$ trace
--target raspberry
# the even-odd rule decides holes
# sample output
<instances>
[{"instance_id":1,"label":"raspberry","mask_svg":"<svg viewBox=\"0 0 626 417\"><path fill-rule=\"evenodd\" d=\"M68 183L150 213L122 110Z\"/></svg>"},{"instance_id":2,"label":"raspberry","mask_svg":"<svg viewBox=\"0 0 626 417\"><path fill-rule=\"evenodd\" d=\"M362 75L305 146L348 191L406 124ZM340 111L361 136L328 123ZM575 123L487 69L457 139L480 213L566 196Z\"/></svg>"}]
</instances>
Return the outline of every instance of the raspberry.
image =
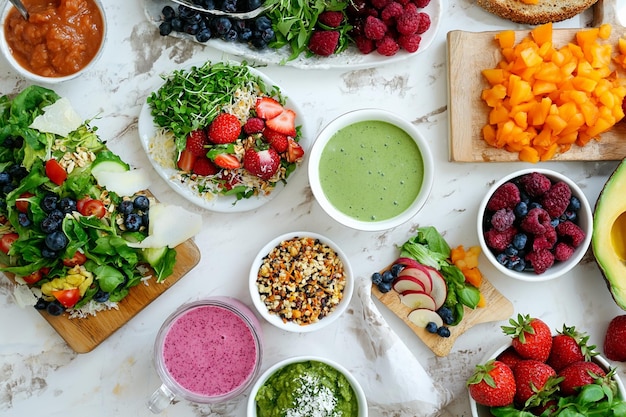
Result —
<instances>
[{"instance_id":1,"label":"raspberry","mask_svg":"<svg viewBox=\"0 0 626 417\"><path fill-rule=\"evenodd\" d=\"M551 228L547 230L544 234L536 236L533 241L532 247L534 251L545 249L551 250L554 246L557 241L557 234L555 230Z\"/></svg>"},{"instance_id":2,"label":"raspberry","mask_svg":"<svg viewBox=\"0 0 626 417\"><path fill-rule=\"evenodd\" d=\"M410 3L410 0L397 0L401 5L405 6Z\"/></svg>"},{"instance_id":3,"label":"raspberry","mask_svg":"<svg viewBox=\"0 0 626 417\"><path fill-rule=\"evenodd\" d=\"M571 196L571 191L569 187L566 183L561 181L555 184L542 196L541 203L544 208L550 215L550 216L555 218L561 216L567 208L569 204Z\"/></svg>"},{"instance_id":4,"label":"raspberry","mask_svg":"<svg viewBox=\"0 0 626 417\"><path fill-rule=\"evenodd\" d=\"M416 33L419 27L420 27L421 19L418 14L413 13L405 10L402 15L397 18L396 23L396 29L400 34L407 35Z\"/></svg>"},{"instance_id":5,"label":"raspberry","mask_svg":"<svg viewBox=\"0 0 626 417\"><path fill-rule=\"evenodd\" d=\"M373 40L379 40L383 39L387 31L387 27L382 20L372 16L368 16L365 21L363 32L366 37Z\"/></svg>"},{"instance_id":6,"label":"raspberry","mask_svg":"<svg viewBox=\"0 0 626 417\"><path fill-rule=\"evenodd\" d=\"M344 16L341 11L332 11L328 10L321 13L318 18L318 22L322 24L332 28L336 28L340 26L343 21Z\"/></svg>"},{"instance_id":7,"label":"raspberry","mask_svg":"<svg viewBox=\"0 0 626 417\"><path fill-rule=\"evenodd\" d=\"M508 245L512 243L514 237L517 233L517 229L514 227L512 227L503 231L498 231L494 229L488 230L485 234L485 239L487 246L499 252L504 251Z\"/></svg>"},{"instance_id":8,"label":"raspberry","mask_svg":"<svg viewBox=\"0 0 626 417\"><path fill-rule=\"evenodd\" d=\"M398 41L399 46L403 49L410 53L416 52L419 48L421 40L421 36L417 34L413 34L409 35L403 35L399 36Z\"/></svg>"},{"instance_id":9,"label":"raspberry","mask_svg":"<svg viewBox=\"0 0 626 417\"><path fill-rule=\"evenodd\" d=\"M310 37L308 47L310 51L317 55L324 56L328 56L332 55L335 51L337 47L339 40L340 36L339 32L335 31L325 30L319 30L314 32Z\"/></svg>"},{"instance_id":10,"label":"raspberry","mask_svg":"<svg viewBox=\"0 0 626 417\"><path fill-rule=\"evenodd\" d=\"M384 38L376 43L377 51L380 54L384 56L392 56L396 54L399 50L399 46L397 42L390 36L385 36Z\"/></svg>"},{"instance_id":11,"label":"raspberry","mask_svg":"<svg viewBox=\"0 0 626 417\"><path fill-rule=\"evenodd\" d=\"M399 3L397 1L393 1L384 8L381 13L381 18L384 22L391 21L397 18L402 15L403 11L403 6Z\"/></svg>"},{"instance_id":12,"label":"raspberry","mask_svg":"<svg viewBox=\"0 0 626 417\"><path fill-rule=\"evenodd\" d=\"M413 0L413 3L419 8L425 8L430 2L430 0Z\"/></svg>"},{"instance_id":13,"label":"raspberry","mask_svg":"<svg viewBox=\"0 0 626 417\"><path fill-rule=\"evenodd\" d=\"M541 173L534 172L529 174L525 175L520 178L519 182L523 191L531 197L537 197L542 195L549 190L552 185L550 179Z\"/></svg>"},{"instance_id":14,"label":"raspberry","mask_svg":"<svg viewBox=\"0 0 626 417\"><path fill-rule=\"evenodd\" d=\"M556 230L557 234L562 242L570 243L576 249L584 240L586 236L584 231L580 227L574 223L570 221L565 221L556 226Z\"/></svg>"},{"instance_id":15,"label":"raspberry","mask_svg":"<svg viewBox=\"0 0 626 417\"><path fill-rule=\"evenodd\" d=\"M496 211L502 208L514 209L517 204L521 201L520 192L517 186L510 182L508 182L497 188L489 200L487 204L487 209L491 211Z\"/></svg>"},{"instance_id":16,"label":"raspberry","mask_svg":"<svg viewBox=\"0 0 626 417\"><path fill-rule=\"evenodd\" d=\"M203 156L207 153L207 149L205 147L208 143L208 141L205 130L199 129L189 133L189 135L187 136L185 148L195 157Z\"/></svg>"},{"instance_id":17,"label":"raspberry","mask_svg":"<svg viewBox=\"0 0 626 417\"><path fill-rule=\"evenodd\" d=\"M371 5L375 8L379 10L381 10L388 5L391 1L392 0L370 0Z\"/></svg>"},{"instance_id":18,"label":"raspberry","mask_svg":"<svg viewBox=\"0 0 626 417\"><path fill-rule=\"evenodd\" d=\"M243 127L243 129L246 134L250 134L262 132L265 126L265 123L263 119L256 117L250 117L246 122Z\"/></svg>"},{"instance_id":19,"label":"raspberry","mask_svg":"<svg viewBox=\"0 0 626 417\"><path fill-rule=\"evenodd\" d=\"M208 128L207 134L210 141L216 144L222 144L231 143L237 140L241 132L241 125L237 117L228 113L220 113L211 123Z\"/></svg>"},{"instance_id":20,"label":"raspberry","mask_svg":"<svg viewBox=\"0 0 626 417\"><path fill-rule=\"evenodd\" d=\"M520 224L520 227L522 230L535 235L541 235L551 228L551 219L548 213L544 209L540 208L532 208L528 213L522 220Z\"/></svg>"},{"instance_id":21,"label":"raspberry","mask_svg":"<svg viewBox=\"0 0 626 417\"><path fill-rule=\"evenodd\" d=\"M541 274L551 267L554 263L555 257L550 251L546 249L531 252L526 255L526 260L529 261L534 270L536 274Z\"/></svg>"},{"instance_id":22,"label":"raspberry","mask_svg":"<svg viewBox=\"0 0 626 417\"><path fill-rule=\"evenodd\" d=\"M357 48L360 52L364 54L368 54L372 52L376 49L374 41L364 36L360 35L360 36L355 37L354 41Z\"/></svg>"},{"instance_id":23,"label":"raspberry","mask_svg":"<svg viewBox=\"0 0 626 417\"><path fill-rule=\"evenodd\" d=\"M555 260L560 261L565 261L570 258L573 254L575 250L574 247L571 246L563 242L560 242L555 246L554 251Z\"/></svg>"},{"instance_id":24,"label":"raspberry","mask_svg":"<svg viewBox=\"0 0 626 417\"><path fill-rule=\"evenodd\" d=\"M426 13L422 12L420 12L418 16L419 18L419 23L418 27L416 31L417 34L422 34L425 32L430 28L431 22L430 16Z\"/></svg>"},{"instance_id":25,"label":"raspberry","mask_svg":"<svg viewBox=\"0 0 626 417\"><path fill-rule=\"evenodd\" d=\"M414 3L408 2L405 4L404 5L404 11L410 13L414 13L412 14L416 15L420 12L419 11L417 7Z\"/></svg>"},{"instance_id":26,"label":"raspberry","mask_svg":"<svg viewBox=\"0 0 626 417\"><path fill-rule=\"evenodd\" d=\"M499 210L494 213L491 219L491 223L494 229L498 231L503 231L507 229L512 226L515 220L515 214L510 210L504 208Z\"/></svg>"},{"instance_id":27,"label":"raspberry","mask_svg":"<svg viewBox=\"0 0 626 417\"><path fill-rule=\"evenodd\" d=\"M207 158L197 158L193 166L192 173L203 176L215 175L219 171L217 167Z\"/></svg>"}]
</instances>

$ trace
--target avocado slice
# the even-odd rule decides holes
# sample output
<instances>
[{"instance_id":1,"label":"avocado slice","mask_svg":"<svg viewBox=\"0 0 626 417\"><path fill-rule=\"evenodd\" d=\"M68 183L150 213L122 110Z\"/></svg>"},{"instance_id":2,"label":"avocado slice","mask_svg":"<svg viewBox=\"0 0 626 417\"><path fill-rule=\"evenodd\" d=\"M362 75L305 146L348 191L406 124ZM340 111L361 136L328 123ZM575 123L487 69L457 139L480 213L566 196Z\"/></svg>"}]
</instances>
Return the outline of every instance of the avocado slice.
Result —
<instances>
[{"instance_id":1,"label":"avocado slice","mask_svg":"<svg viewBox=\"0 0 626 417\"><path fill-rule=\"evenodd\" d=\"M597 200L594 213L592 240L592 250L596 261L603 274L604 278L613 298L619 307L626 310L626 199L624 195L626 191L626 158L617 167L605 184Z\"/></svg>"}]
</instances>

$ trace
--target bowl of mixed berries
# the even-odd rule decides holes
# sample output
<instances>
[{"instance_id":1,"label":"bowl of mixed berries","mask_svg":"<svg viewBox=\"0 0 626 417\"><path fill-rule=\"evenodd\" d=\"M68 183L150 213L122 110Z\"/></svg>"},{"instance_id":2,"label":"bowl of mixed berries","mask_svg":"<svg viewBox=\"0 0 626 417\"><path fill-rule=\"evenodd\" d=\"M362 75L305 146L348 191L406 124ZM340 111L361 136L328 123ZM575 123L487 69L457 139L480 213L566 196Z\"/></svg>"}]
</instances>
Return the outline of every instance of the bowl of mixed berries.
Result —
<instances>
[{"instance_id":1,"label":"bowl of mixed berries","mask_svg":"<svg viewBox=\"0 0 626 417\"><path fill-rule=\"evenodd\" d=\"M480 203L477 222L479 242L487 259L501 272L510 277L525 281L544 281L556 278L568 272L578 264L589 247L592 234L592 211L588 201L584 194L574 181L555 171L544 169L524 169L510 174L495 183Z\"/></svg>"}]
</instances>

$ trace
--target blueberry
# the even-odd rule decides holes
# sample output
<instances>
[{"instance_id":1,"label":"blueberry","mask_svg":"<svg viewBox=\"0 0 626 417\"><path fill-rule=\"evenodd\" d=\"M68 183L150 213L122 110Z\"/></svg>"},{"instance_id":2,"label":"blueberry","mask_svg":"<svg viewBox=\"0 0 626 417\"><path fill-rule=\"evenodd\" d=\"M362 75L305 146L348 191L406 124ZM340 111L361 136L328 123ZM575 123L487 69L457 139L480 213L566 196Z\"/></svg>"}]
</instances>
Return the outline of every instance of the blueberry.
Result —
<instances>
[{"instance_id":1,"label":"blueberry","mask_svg":"<svg viewBox=\"0 0 626 417\"><path fill-rule=\"evenodd\" d=\"M238 39L238 34L236 30L231 28L226 34L222 36L223 39L228 42L236 42Z\"/></svg>"},{"instance_id":2,"label":"blueberry","mask_svg":"<svg viewBox=\"0 0 626 417\"><path fill-rule=\"evenodd\" d=\"M159 32L161 36L166 36L170 34L173 30L172 24L171 21L163 21L159 26Z\"/></svg>"},{"instance_id":3,"label":"blueberry","mask_svg":"<svg viewBox=\"0 0 626 417\"><path fill-rule=\"evenodd\" d=\"M251 11L261 7L262 3L262 0L248 0L247 2L248 6L248 10Z\"/></svg>"},{"instance_id":4,"label":"blueberry","mask_svg":"<svg viewBox=\"0 0 626 417\"><path fill-rule=\"evenodd\" d=\"M134 207L138 210L140 210L145 211L149 209L150 204L149 200L146 196L140 195L135 198L133 202Z\"/></svg>"},{"instance_id":5,"label":"blueberry","mask_svg":"<svg viewBox=\"0 0 626 417\"><path fill-rule=\"evenodd\" d=\"M42 199L40 204L41 208L44 212L49 213L56 209L59 201L59 199L57 195L53 193L47 193Z\"/></svg>"},{"instance_id":6,"label":"blueberry","mask_svg":"<svg viewBox=\"0 0 626 417\"><path fill-rule=\"evenodd\" d=\"M5 185L10 183L11 182L11 178L9 174L8 173L3 171L4 172L0 172L0 185Z\"/></svg>"},{"instance_id":7,"label":"blueberry","mask_svg":"<svg viewBox=\"0 0 626 417\"><path fill-rule=\"evenodd\" d=\"M214 22L214 27L215 31L218 35L222 36L226 34L231 30L232 26L232 25L229 19L225 17L218 17Z\"/></svg>"},{"instance_id":8,"label":"blueberry","mask_svg":"<svg viewBox=\"0 0 626 417\"><path fill-rule=\"evenodd\" d=\"M525 267L526 269L526 264L524 260L525 259L520 258L518 262L514 265L512 269L515 271L520 272L524 271Z\"/></svg>"},{"instance_id":9,"label":"blueberry","mask_svg":"<svg viewBox=\"0 0 626 417\"><path fill-rule=\"evenodd\" d=\"M143 224L141 216L135 213L131 213L125 217L124 224L126 230L131 231L138 231L142 225Z\"/></svg>"},{"instance_id":10,"label":"blueberry","mask_svg":"<svg viewBox=\"0 0 626 417\"><path fill-rule=\"evenodd\" d=\"M397 277L400 272L404 269L404 265L400 264L395 264L391 267L391 271L394 276Z\"/></svg>"},{"instance_id":11,"label":"blueberry","mask_svg":"<svg viewBox=\"0 0 626 417\"><path fill-rule=\"evenodd\" d=\"M170 5L163 7L162 12L163 17L165 20L169 20L173 19L176 15L176 12Z\"/></svg>"},{"instance_id":12,"label":"blueberry","mask_svg":"<svg viewBox=\"0 0 626 417\"><path fill-rule=\"evenodd\" d=\"M445 323L450 324L454 322L454 317L452 311L449 307L445 306L442 306L441 308L437 310L437 312Z\"/></svg>"},{"instance_id":13,"label":"blueberry","mask_svg":"<svg viewBox=\"0 0 626 417\"><path fill-rule=\"evenodd\" d=\"M387 270L382 273L382 281L388 283L392 283L395 277L394 276L390 270Z\"/></svg>"},{"instance_id":14,"label":"blueberry","mask_svg":"<svg viewBox=\"0 0 626 417\"><path fill-rule=\"evenodd\" d=\"M437 334L442 337L446 338L450 336L450 332L449 328L445 327L446 326L442 326L437 329Z\"/></svg>"},{"instance_id":15,"label":"blueberry","mask_svg":"<svg viewBox=\"0 0 626 417\"><path fill-rule=\"evenodd\" d=\"M65 248L69 242L68 238L63 232L59 231L54 231L46 236L45 240L45 244L50 250L55 251L59 251Z\"/></svg>"},{"instance_id":16,"label":"blueberry","mask_svg":"<svg viewBox=\"0 0 626 417\"><path fill-rule=\"evenodd\" d=\"M55 231L59 230L62 224L62 221L56 219L51 216L46 216L48 217L44 218L40 224L40 227L43 233L49 234Z\"/></svg>"},{"instance_id":17,"label":"blueberry","mask_svg":"<svg viewBox=\"0 0 626 417\"><path fill-rule=\"evenodd\" d=\"M46 310L48 306L49 302L43 299L44 298L39 298L34 306L36 310Z\"/></svg>"},{"instance_id":18,"label":"blueberry","mask_svg":"<svg viewBox=\"0 0 626 417\"><path fill-rule=\"evenodd\" d=\"M47 313L53 316L57 316L61 315L64 311L64 309L59 302L55 300L55 301L49 303L46 309Z\"/></svg>"},{"instance_id":19,"label":"blueberry","mask_svg":"<svg viewBox=\"0 0 626 417\"><path fill-rule=\"evenodd\" d=\"M272 27L272 23L270 19L266 16L260 16L254 20L254 26L257 30L262 31L264 30Z\"/></svg>"},{"instance_id":20,"label":"blueberry","mask_svg":"<svg viewBox=\"0 0 626 417\"><path fill-rule=\"evenodd\" d=\"M508 260L508 256L504 253L499 253L496 257L497 262L502 265L504 265L506 264Z\"/></svg>"},{"instance_id":21,"label":"blueberry","mask_svg":"<svg viewBox=\"0 0 626 417\"><path fill-rule=\"evenodd\" d=\"M110 295L111 294L100 289L94 294L93 299L94 301L99 302L105 302L109 299Z\"/></svg>"},{"instance_id":22,"label":"blueberry","mask_svg":"<svg viewBox=\"0 0 626 417\"><path fill-rule=\"evenodd\" d=\"M430 333L437 333L437 331L438 327L436 323L432 322L428 322L426 326L426 330Z\"/></svg>"},{"instance_id":23,"label":"blueberry","mask_svg":"<svg viewBox=\"0 0 626 417\"><path fill-rule=\"evenodd\" d=\"M28 227L31 225L31 221L26 213L20 212L18 214L18 222L20 226L24 227Z\"/></svg>"},{"instance_id":24,"label":"blueberry","mask_svg":"<svg viewBox=\"0 0 626 417\"><path fill-rule=\"evenodd\" d=\"M46 247L43 247L41 250L41 254L43 258L50 259L56 258L57 256L57 252L50 249Z\"/></svg>"},{"instance_id":25,"label":"blueberry","mask_svg":"<svg viewBox=\"0 0 626 417\"><path fill-rule=\"evenodd\" d=\"M204 28L199 31L196 35L196 39L197 41L202 43L207 42L210 38L211 40L211 32L209 28Z\"/></svg>"},{"instance_id":26,"label":"blueberry","mask_svg":"<svg viewBox=\"0 0 626 417\"><path fill-rule=\"evenodd\" d=\"M381 293L385 293L389 292L392 288L392 284L393 283L384 281L377 285L377 287Z\"/></svg>"},{"instance_id":27,"label":"blueberry","mask_svg":"<svg viewBox=\"0 0 626 417\"><path fill-rule=\"evenodd\" d=\"M528 211L528 206L525 202L521 201L522 202L518 203L514 209L514 213L516 217L521 218L522 218L527 215Z\"/></svg>"},{"instance_id":28,"label":"blueberry","mask_svg":"<svg viewBox=\"0 0 626 417\"><path fill-rule=\"evenodd\" d=\"M522 233L517 233L513 238L512 244L518 251L524 249L526 245L528 240L528 236L526 234Z\"/></svg>"},{"instance_id":29,"label":"blueberry","mask_svg":"<svg viewBox=\"0 0 626 417\"><path fill-rule=\"evenodd\" d=\"M130 200L123 200L118 206L118 211L123 214L127 215L133 212L134 208L134 203Z\"/></svg>"},{"instance_id":30,"label":"blueberry","mask_svg":"<svg viewBox=\"0 0 626 417\"><path fill-rule=\"evenodd\" d=\"M176 17L171 20L172 30L178 32L182 32L184 24L182 19L178 17Z\"/></svg>"},{"instance_id":31,"label":"blueberry","mask_svg":"<svg viewBox=\"0 0 626 417\"><path fill-rule=\"evenodd\" d=\"M563 214L565 220L569 220L570 221L575 222L577 218L577 212L572 210L566 210L567 211Z\"/></svg>"},{"instance_id":32,"label":"blueberry","mask_svg":"<svg viewBox=\"0 0 626 417\"><path fill-rule=\"evenodd\" d=\"M249 28L242 28L238 33L238 38L239 42L245 43L251 40L252 36L252 30Z\"/></svg>"},{"instance_id":33,"label":"blueberry","mask_svg":"<svg viewBox=\"0 0 626 417\"><path fill-rule=\"evenodd\" d=\"M550 224L552 227L556 227L560 223L560 219L558 217L556 218L552 218L550 222Z\"/></svg>"},{"instance_id":34,"label":"blueberry","mask_svg":"<svg viewBox=\"0 0 626 417\"><path fill-rule=\"evenodd\" d=\"M528 208L530 210L536 208L542 208L542 205L538 202L534 201L529 203Z\"/></svg>"},{"instance_id":35,"label":"blueberry","mask_svg":"<svg viewBox=\"0 0 626 417\"><path fill-rule=\"evenodd\" d=\"M184 32L190 35L196 35L199 31L199 25L196 23L186 23L183 28Z\"/></svg>"},{"instance_id":36,"label":"blueberry","mask_svg":"<svg viewBox=\"0 0 626 417\"><path fill-rule=\"evenodd\" d=\"M379 272L374 272L371 277L372 283L375 285L379 285L381 282L382 284L382 274Z\"/></svg>"},{"instance_id":37,"label":"blueberry","mask_svg":"<svg viewBox=\"0 0 626 417\"><path fill-rule=\"evenodd\" d=\"M515 256L518 254L518 250L512 245L508 245L505 249L504 253L508 256L511 257L511 256Z\"/></svg>"},{"instance_id":38,"label":"blueberry","mask_svg":"<svg viewBox=\"0 0 626 417\"><path fill-rule=\"evenodd\" d=\"M71 212L77 211L77 201L72 198L68 197L64 197L59 200L58 207L60 211L66 214L73 213Z\"/></svg>"},{"instance_id":39,"label":"blueberry","mask_svg":"<svg viewBox=\"0 0 626 417\"><path fill-rule=\"evenodd\" d=\"M3 187L2 185L2 193L6 195L7 194L14 190L16 187L16 185L15 185L11 183L7 184L6 183Z\"/></svg>"},{"instance_id":40,"label":"blueberry","mask_svg":"<svg viewBox=\"0 0 626 417\"><path fill-rule=\"evenodd\" d=\"M581 203L579 199L575 196L571 196L569 204L567 209L572 211L576 211L580 210L581 206Z\"/></svg>"}]
</instances>

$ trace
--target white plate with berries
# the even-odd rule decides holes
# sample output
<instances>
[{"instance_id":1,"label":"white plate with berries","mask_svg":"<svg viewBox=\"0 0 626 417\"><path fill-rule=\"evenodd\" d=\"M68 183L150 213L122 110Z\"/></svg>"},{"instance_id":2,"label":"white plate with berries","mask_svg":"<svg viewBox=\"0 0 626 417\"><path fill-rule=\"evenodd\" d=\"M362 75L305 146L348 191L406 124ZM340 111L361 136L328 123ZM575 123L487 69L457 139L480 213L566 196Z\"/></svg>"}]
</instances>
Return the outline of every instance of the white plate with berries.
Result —
<instances>
[{"instance_id":1,"label":"white plate with berries","mask_svg":"<svg viewBox=\"0 0 626 417\"><path fill-rule=\"evenodd\" d=\"M260 48L252 46L252 40L241 41L234 34L232 41L224 40L228 35L216 35L213 27L211 37L191 35L196 30L185 24L187 16L180 16L178 5L169 0L144 0L144 11L149 22L156 26L161 34L198 43L258 63L289 66L304 69L355 69L368 68L403 61L424 52L433 42L437 34L442 16L441 0L413 0L406 2L392 2L376 0L362 0L348 4L362 9L358 12L345 11L345 19L338 28L326 27L302 28L298 29L308 33L309 45L301 46L301 53L293 53L294 49L288 45L277 48L266 46ZM416 26L411 22L400 24L402 28L398 30L397 17L393 16L397 11L382 12L389 3L415 5L418 12L427 16L420 15L421 20L427 20L429 24L422 23L422 28L403 36L392 36L384 41L371 39L365 40L368 36L356 36L354 30L348 30L349 25L355 28L364 28L367 13L379 15L376 23L384 24L386 34L396 34L400 32L411 32L407 27ZM337 45L328 47L329 37L318 36L324 30L333 31L341 33L339 39L331 39ZM173 18L179 19L177 29L164 29L160 26ZM310 52L314 50L329 50L329 48L338 51L323 56ZM312 46L313 32L318 32L317 37L322 40ZM188 16L190 25L195 25L198 19L196 16ZM171 7L175 14L163 13L166 6ZM296 25L304 19L296 17ZM384 44L378 52L376 44ZM247 21L246 26L250 26L254 23ZM294 59L291 53L298 54ZM292 35L296 38L304 35Z\"/></svg>"},{"instance_id":2,"label":"white plate with berries","mask_svg":"<svg viewBox=\"0 0 626 417\"><path fill-rule=\"evenodd\" d=\"M153 167L172 189L197 206L215 212L240 212L253 210L267 203L285 187L300 170L306 152L309 146L300 109L274 82L261 72L242 63L232 62L205 62L187 66L162 75L161 84L148 96L139 116L138 126L140 141Z\"/></svg>"}]
</instances>

